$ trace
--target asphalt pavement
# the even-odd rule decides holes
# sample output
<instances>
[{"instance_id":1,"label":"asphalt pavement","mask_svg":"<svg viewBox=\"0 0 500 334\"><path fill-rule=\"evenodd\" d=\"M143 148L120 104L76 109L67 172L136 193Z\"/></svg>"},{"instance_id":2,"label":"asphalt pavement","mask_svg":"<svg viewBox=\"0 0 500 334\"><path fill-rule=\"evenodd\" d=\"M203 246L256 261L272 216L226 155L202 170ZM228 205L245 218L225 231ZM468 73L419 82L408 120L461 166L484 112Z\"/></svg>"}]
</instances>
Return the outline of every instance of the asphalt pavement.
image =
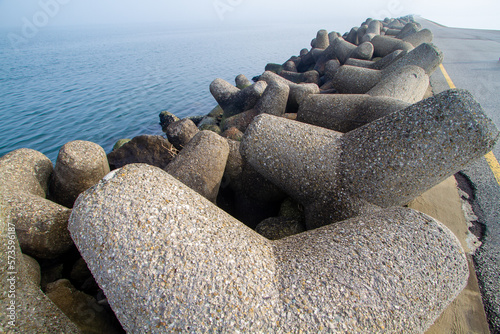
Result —
<instances>
[{"instance_id":1,"label":"asphalt pavement","mask_svg":"<svg viewBox=\"0 0 500 334\"><path fill-rule=\"evenodd\" d=\"M449 28L421 18L415 18L425 28L430 29L434 35L433 43L444 52L444 59L443 66L456 87L469 90L482 106L486 113L500 129L500 31L473 29ZM477 217L478 224L474 227L476 235L481 235L482 246L474 253L474 261L485 308L492 333L500 333L500 185L492 169L484 157L460 173L471 187L473 194L472 199L474 212ZM439 68L431 77L434 93L438 93L449 88L449 83ZM500 143L493 150L496 160L500 159Z\"/></svg>"}]
</instances>

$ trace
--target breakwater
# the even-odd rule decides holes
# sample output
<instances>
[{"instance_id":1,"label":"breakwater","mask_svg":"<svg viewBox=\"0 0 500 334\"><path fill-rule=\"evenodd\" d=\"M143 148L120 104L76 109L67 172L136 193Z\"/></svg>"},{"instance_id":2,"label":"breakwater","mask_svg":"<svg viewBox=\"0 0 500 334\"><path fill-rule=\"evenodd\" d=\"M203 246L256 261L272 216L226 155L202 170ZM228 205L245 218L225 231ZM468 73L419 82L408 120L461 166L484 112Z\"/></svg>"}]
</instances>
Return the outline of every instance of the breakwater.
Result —
<instances>
[{"instance_id":1,"label":"breakwater","mask_svg":"<svg viewBox=\"0 0 500 334\"><path fill-rule=\"evenodd\" d=\"M429 76L443 60L443 55L432 43L432 33L408 18L369 20L344 35L320 30L309 48L281 64L268 64L263 74L251 81L238 74L234 85L216 78L209 87L218 106L205 117L180 119L165 111L159 116L166 136L141 136L122 141L107 155L99 145L82 141L70 142L61 149L55 166L39 152L22 148L1 158L3 229L14 223L20 247L15 248L19 263L26 264L20 250L43 261L71 261L69 272L62 263L60 279L42 283L43 294L25 268L19 271L18 329L34 328L43 322L45 330L70 332L89 326L108 326L115 331L111 309L127 332L174 332L233 331L256 332L424 332L466 285L468 274L467 261L458 241L442 223L403 205L491 150L500 133L468 91L452 90L433 96L429 88ZM71 312L71 306L49 319L45 316L52 304L77 306L86 299L87 310L93 309L96 320L81 319L81 312ZM40 312L31 316L41 321L27 320L28 304L36 303ZM94 284L94 298L74 289L77 281L83 291ZM81 256L68 260L75 243Z\"/></svg>"}]
</instances>

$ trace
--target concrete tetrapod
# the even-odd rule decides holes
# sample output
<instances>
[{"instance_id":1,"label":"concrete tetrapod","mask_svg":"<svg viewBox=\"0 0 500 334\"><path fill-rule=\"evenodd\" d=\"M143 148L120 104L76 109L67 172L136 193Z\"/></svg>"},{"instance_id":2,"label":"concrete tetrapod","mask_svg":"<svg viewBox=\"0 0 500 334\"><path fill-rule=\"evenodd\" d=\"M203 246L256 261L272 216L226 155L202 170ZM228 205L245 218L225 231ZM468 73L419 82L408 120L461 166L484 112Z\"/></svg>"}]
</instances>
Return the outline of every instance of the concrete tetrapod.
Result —
<instances>
[{"instance_id":1,"label":"concrete tetrapod","mask_svg":"<svg viewBox=\"0 0 500 334\"><path fill-rule=\"evenodd\" d=\"M304 100L299 109L297 117L298 121L307 123L344 133L355 129L391 113L408 107L410 104L401 100L388 97L374 97L364 94L313 94Z\"/></svg>"},{"instance_id":2,"label":"concrete tetrapod","mask_svg":"<svg viewBox=\"0 0 500 334\"><path fill-rule=\"evenodd\" d=\"M491 150L498 138L498 130L469 92L462 90L449 90L383 117L345 134L264 114L257 116L246 132L240 148L242 156L260 173L306 207L306 225L310 229L374 210L374 206L387 207L404 204L463 168ZM282 167L294 165L294 169Z\"/></svg>"},{"instance_id":3,"label":"concrete tetrapod","mask_svg":"<svg viewBox=\"0 0 500 334\"><path fill-rule=\"evenodd\" d=\"M45 198L48 188L49 179L53 169L52 162L43 154L37 151L29 149L18 149L7 154L0 158L0 193L4 196L7 207L7 213L15 227L17 236L23 252L36 257L48 259L55 258L65 253L72 247L73 243L67 230L67 223L71 210Z\"/></svg>"},{"instance_id":4,"label":"concrete tetrapod","mask_svg":"<svg viewBox=\"0 0 500 334\"><path fill-rule=\"evenodd\" d=\"M466 284L468 273L466 258L457 239L445 226L426 215L406 208L394 208L368 216L363 216L275 241L265 239L159 168L141 164L128 165L106 177L77 200L70 221L69 229L76 244L122 325L128 333L205 332L237 331L259 333L267 332L324 331L343 333L385 331L392 332L419 333L427 329Z\"/></svg>"}]
</instances>

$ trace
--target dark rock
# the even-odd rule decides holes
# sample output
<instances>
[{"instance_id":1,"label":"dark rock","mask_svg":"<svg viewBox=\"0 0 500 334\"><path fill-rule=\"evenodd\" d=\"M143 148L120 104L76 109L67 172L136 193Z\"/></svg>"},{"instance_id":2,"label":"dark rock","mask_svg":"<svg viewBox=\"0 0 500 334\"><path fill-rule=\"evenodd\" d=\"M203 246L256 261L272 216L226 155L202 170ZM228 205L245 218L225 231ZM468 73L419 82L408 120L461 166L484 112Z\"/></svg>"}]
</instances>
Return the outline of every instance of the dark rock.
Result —
<instances>
[{"instance_id":1,"label":"dark rock","mask_svg":"<svg viewBox=\"0 0 500 334\"><path fill-rule=\"evenodd\" d=\"M205 117L204 115L197 115L199 116L194 116L186 117L194 122L193 123L198 126L199 124ZM218 106L217 106L217 107L221 108Z\"/></svg>"},{"instance_id":2,"label":"dark rock","mask_svg":"<svg viewBox=\"0 0 500 334\"><path fill-rule=\"evenodd\" d=\"M173 145L166 139L160 136L141 135L136 137L118 149L108 154L107 156L111 170L120 168L128 164L137 163L144 163L164 169L173 160L177 153L177 151Z\"/></svg>"},{"instance_id":3,"label":"dark rock","mask_svg":"<svg viewBox=\"0 0 500 334\"><path fill-rule=\"evenodd\" d=\"M122 139L118 140L115 144L112 149L113 151L119 148L125 144L126 143L130 141L132 139Z\"/></svg>"},{"instance_id":4,"label":"dark rock","mask_svg":"<svg viewBox=\"0 0 500 334\"><path fill-rule=\"evenodd\" d=\"M71 280L76 283L78 287L84 284L86 280L92 277L92 275L87 265L83 259L84 258L79 258L73 265L71 269L70 276Z\"/></svg>"},{"instance_id":5,"label":"dark rock","mask_svg":"<svg viewBox=\"0 0 500 334\"><path fill-rule=\"evenodd\" d=\"M291 72L297 72L296 62L289 60L283 66L283 70Z\"/></svg>"},{"instance_id":6,"label":"dark rock","mask_svg":"<svg viewBox=\"0 0 500 334\"><path fill-rule=\"evenodd\" d=\"M274 73L278 74L283 70L283 66L281 64L269 63L268 63L265 68L265 71L270 71Z\"/></svg>"},{"instance_id":7,"label":"dark rock","mask_svg":"<svg viewBox=\"0 0 500 334\"><path fill-rule=\"evenodd\" d=\"M44 265L41 269L41 282L40 284L42 291L46 291L48 285L58 280L63 278L64 264L60 263L54 263L56 264L52 264Z\"/></svg>"},{"instance_id":8,"label":"dark rock","mask_svg":"<svg viewBox=\"0 0 500 334\"><path fill-rule=\"evenodd\" d=\"M214 124L205 124L200 127L200 131L210 131L215 133L219 135L222 133L221 129L218 125Z\"/></svg>"},{"instance_id":9,"label":"dark rock","mask_svg":"<svg viewBox=\"0 0 500 334\"><path fill-rule=\"evenodd\" d=\"M172 123L180 120L178 117L171 113L167 111L162 111L159 115L160 120L160 124L162 128L163 131L166 131L167 127Z\"/></svg>"},{"instance_id":10,"label":"dark rock","mask_svg":"<svg viewBox=\"0 0 500 334\"><path fill-rule=\"evenodd\" d=\"M282 202L280 207L279 216L296 220L300 222L304 222L305 221L304 214L304 210L301 204L289 197Z\"/></svg>"},{"instance_id":11,"label":"dark rock","mask_svg":"<svg viewBox=\"0 0 500 334\"><path fill-rule=\"evenodd\" d=\"M199 122L198 127L201 131L201 128L207 125L218 125L219 123L219 116L217 113L217 116L210 116L208 115L203 118L201 122Z\"/></svg>"},{"instance_id":12,"label":"dark rock","mask_svg":"<svg viewBox=\"0 0 500 334\"><path fill-rule=\"evenodd\" d=\"M168 140L176 149L181 150L199 131L196 125L190 119L184 119L170 124L167 128L166 135L167 133Z\"/></svg>"},{"instance_id":13,"label":"dark rock","mask_svg":"<svg viewBox=\"0 0 500 334\"><path fill-rule=\"evenodd\" d=\"M50 193L52 198L58 203L69 208L71 208L78 195L89 188L94 185L107 174L109 173L110 169L104 149L96 143L78 140L67 143L60 149L52 178L50 184Z\"/></svg>"},{"instance_id":14,"label":"dark rock","mask_svg":"<svg viewBox=\"0 0 500 334\"><path fill-rule=\"evenodd\" d=\"M120 329L116 328L112 326L113 318L107 313L105 308L98 304L94 298L80 291L76 290L69 280L62 279L48 285L46 293L47 297L51 299L54 304L65 313L72 322L77 325L80 330L84 333L93 334L112 333L121 333Z\"/></svg>"}]
</instances>

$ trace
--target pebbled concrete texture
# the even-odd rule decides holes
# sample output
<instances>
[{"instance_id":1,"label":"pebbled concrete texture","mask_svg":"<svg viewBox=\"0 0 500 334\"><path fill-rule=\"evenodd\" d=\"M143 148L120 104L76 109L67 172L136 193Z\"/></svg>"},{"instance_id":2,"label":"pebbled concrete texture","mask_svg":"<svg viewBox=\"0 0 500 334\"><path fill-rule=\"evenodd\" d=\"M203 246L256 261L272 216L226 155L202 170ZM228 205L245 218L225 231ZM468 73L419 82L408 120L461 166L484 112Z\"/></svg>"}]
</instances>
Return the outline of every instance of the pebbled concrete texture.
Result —
<instances>
[{"instance_id":1,"label":"pebbled concrete texture","mask_svg":"<svg viewBox=\"0 0 500 334\"><path fill-rule=\"evenodd\" d=\"M309 228L321 226L335 219L342 220L372 209L369 204L384 207L404 204L458 171L474 160L479 158L493 147L499 136L498 130L469 93L462 90L449 90L369 123L345 134L310 125L268 115L259 115L246 131L241 147L242 156L261 174L305 206L313 205L311 214L306 222ZM299 166L294 169L282 168L290 165Z\"/></svg>"},{"instance_id":2,"label":"pebbled concrete texture","mask_svg":"<svg viewBox=\"0 0 500 334\"><path fill-rule=\"evenodd\" d=\"M51 302L30 277L28 268L15 235L13 222L8 215L10 210L3 190L0 194L0 269L0 286L1 290L0 297L0 303L2 310L0 314L0 332L13 333L80 333L79 329L68 319L64 313ZM9 317L10 312L7 308L12 306L11 301L15 301L15 318ZM12 291L14 291L15 298L10 298ZM15 288L11 288L11 282L15 283ZM13 326L8 322L14 320Z\"/></svg>"},{"instance_id":3,"label":"pebbled concrete texture","mask_svg":"<svg viewBox=\"0 0 500 334\"><path fill-rule=\"evenodd\" d=\"M393 208L303 233L273 242L262 237L216 207L210 202L160 169L152 166L138 164L127 166L110 175L79 197L74 207L69 226L72 237L123 326L129 333L186 331L193 332L215 331L274 332L278 333L301 330L307 332L328 331L342 333L387 331L392 332L417 333L426 330L466 284L468 273L466 258L456 237L444 226L429 216L407 208Z\"/></svg>"}]
</instances>

